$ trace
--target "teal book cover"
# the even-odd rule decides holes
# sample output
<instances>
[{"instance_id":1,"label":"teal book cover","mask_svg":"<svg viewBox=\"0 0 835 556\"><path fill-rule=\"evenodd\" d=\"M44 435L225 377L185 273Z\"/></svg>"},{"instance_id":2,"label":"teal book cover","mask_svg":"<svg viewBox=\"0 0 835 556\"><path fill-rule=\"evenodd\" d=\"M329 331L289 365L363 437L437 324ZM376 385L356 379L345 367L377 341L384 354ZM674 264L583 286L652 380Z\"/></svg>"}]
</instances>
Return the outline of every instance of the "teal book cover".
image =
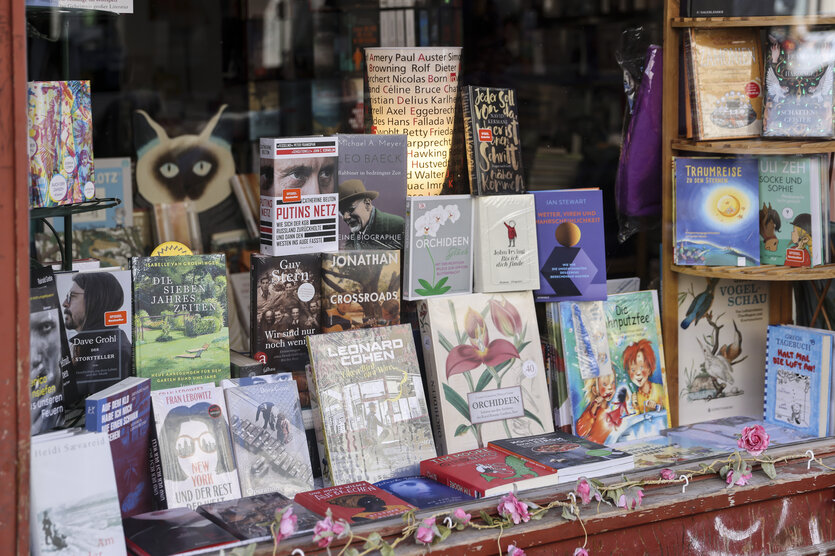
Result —
<instances>
[{"instance_id":1,"label":"teal book cover","mask_svg":"<svg viewBox=\"0 0 835 556\"><path fill-rule=\"evenodd\" d=\"M674 163L675 191L675 239L674 260L676 265L740 266L756 266L760 264L757 214L758 198L758 164L756 158L675 158Z\"/></svg>"}]
</instances>

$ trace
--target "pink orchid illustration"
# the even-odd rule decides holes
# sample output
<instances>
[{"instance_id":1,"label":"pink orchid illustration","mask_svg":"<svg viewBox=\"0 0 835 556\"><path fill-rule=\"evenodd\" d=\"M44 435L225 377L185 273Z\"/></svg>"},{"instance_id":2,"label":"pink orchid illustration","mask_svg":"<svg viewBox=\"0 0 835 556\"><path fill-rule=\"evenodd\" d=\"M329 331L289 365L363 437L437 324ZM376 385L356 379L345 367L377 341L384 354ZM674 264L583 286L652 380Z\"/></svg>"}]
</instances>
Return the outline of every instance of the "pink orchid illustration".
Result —
<instances>
[{"instance_id":1,"label":"pink orchid illustration","mask_svg":"<svg viewBox=\"0 0 835 556\"><path fill-rule=\"evenodd\" d=\"M492 367L514 358L520 358L517 348L510 342L501 338L490 341L485 321L479 313L470 307L465 316L465 330L469 338L469 344L462 344L451 349L446 361L446 374L447 378L476 368L482 364Z\"/></svg>"}]
</instances>

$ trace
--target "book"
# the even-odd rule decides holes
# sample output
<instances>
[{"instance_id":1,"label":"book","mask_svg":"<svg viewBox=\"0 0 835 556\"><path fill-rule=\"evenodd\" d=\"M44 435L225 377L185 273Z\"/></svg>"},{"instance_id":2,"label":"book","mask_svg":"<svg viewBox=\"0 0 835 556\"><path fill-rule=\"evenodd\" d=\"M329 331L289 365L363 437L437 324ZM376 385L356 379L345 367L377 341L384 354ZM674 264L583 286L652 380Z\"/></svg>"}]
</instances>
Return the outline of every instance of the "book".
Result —
<instances>
[{"instance_id":1,"label":"book","mask_svg":"<svg viewBox=\"0 0 835 556\"><path fill-rule=\"evenodd\" d=\"M554 419L555 427L560 428L567 427L566 431L570 429L573 424L571 402L568 389L563 348L560 329L559 303L544 303L546 334L545 343L549 357L545 359L550 376L549 383L552 407L554 408Z\"/></svg>"},{"instance_id":2,"label":"book","mask_svg":"<svg viewBox=\"0 0 835 556\"><path fill-rule=\"evenodd\" d=\"M472 501L472 497L460 491L427 478L419 476L410 476L383 480L376 483L377 486L397 496L408 503L422 509L463 504Z\"/></svg>"},{"instance_id":3,"label":"book","mask_svg":"<svg viewBox=\"0 0 835 556\"><path fill-rule=\"evenodd\" d=\"M373 250L351 251L323 255L321 273L321 326L322 332L330 332L400 324L401 291L400 284L400 250Z\"/></svg>"},{"instance_id":4,"label":"book","mask_svg":"<svg viewBox=\"0 0 835 556\"><path fill-rule=\"evenodd\" d=\"M475 213L474 292L494 292L531 290L539 288L537 237L535 208L533 194L520 195L483 196L475 199Z\"/></svg>"},{"instance_id":5,"label":"book","mask_svg":"<svg viewBox=\"0 0 835 556\"><path fill-rule=\"evenodd\" d=\"M247 496L278 491L288 497L313 488L313 479L296 383L290 380L286 381L228 388L224 390L232 435L235 458L242 495Z\"/></svg>"},{"instance_id":6,"label":"book","mask_svg":"<svg viewBox=\"0 0 835 556\"><path fill-rule=\"evenodd\" d=\"M120 382L88 397L86 401L85 428L89 431L106 433L110 442L110 448L116 479L121 514L123 518L153 510L153 502L149 461L151 418L150 380L146 378L128 377Z\"/></svg>"},{"instance_id":7,"label":"book","mask_svg":"<svg viewBox=\"0 0 835 556\"><path fill-rule=\"evenodd\" d=\"M432 298L420 302L418 312L426 369L427 390L438 452L444 454L482 447L489 441L501 438L528 436L554 430L543 358L537 328L529 324L537 321L531 292L511 292L503 294L471 294L442 299Z\"/></svg>"},{"instance_id":8,"label":"book","mask_svg":"<svg viewBox=\"0 0 835 556\"><path fill-rule=\"evenodd\" d=\"M152 390L209 382L217 383L221 378L230 377L229 342L227 319L227 287L225 256L221 254L149 257L136 257L132 259L134 311L134 356L136 375L150 378Z\"/></svg>"},{"instance_id":9,"label":"book","mask_svg":"<svg viewBox=\"0 0 835 556\"><path fill-rule=\"evenodd\" d=\"M518 117L518 106L516 90L512 89L476 86L466 86L461 89L461 100L471 194L476 195L519 194L525 192L524 175L522 164Z\"/></svg>"},{"instance_id":10,"label":"book","mask_svg":"<svg viewBox=\"0 0 835 556\"><path fill-rule=\"evenodd\" d=\"M232 313L229 314L230 322L230 347L234 350L249 350L251 347L251 301L251 268L249 272L232 273L228 275L230 312L233 305L235 309L235 318L233 318ZM233 329L235 326L236 321L240 337L240 341L237 345L233 343L232 339L234 336Z\"/></svg>"},{"instance_id":11,"label":"book","mask_svg":"<svg viewBox=\"0 0 835 556\"><path fill-rule=\"evenodd\" d=\"M664 434L669 440L681 446L688 447L700 446L728 452L739 450L738 439L743 428L758 425L762 426L769 435L769 446L773 447L808 440L813 438L795 429L773 423L769 423L761 419L737 415L688 424L669 429Z\"/></svg>"},{"instance_id":12,"label":"book","mask_svg":"<svg viewBox=\"0 0 835 556\"><path fill-rule=\"evenodd\" d=\"M361 523L394 517L417 508L392 494L366 481L359 481L297 494L294 498L295 502L315 513L323 517L330 508L334 522L343 518L350 523Z\"/></svg>"},{"instance_id":13,"label":"book","mask_svg":"<svg viewBox=\"0 0 835 556\"><path fill-rule=\"evenodd\" d=\"M406 201L406 231L403 270L403 296L407 301L442 295L455 295L472 292L473 252L470 242L473 235L473 219L472 198L468 195L446 195L431 197L409 196Z\"/></svg>"},{"instance_id":14,"label":"book","mask_svg":"<svg viewBox=\"0 0 835 556\"><path fill-rule=\"evenodd\" d=\"M674 262L679 265L738 266L759 266L758 219L758 173L757 160L753 158L689 158L675 157L674 162L674 201L675 205Z\"/></svg>"},{"instance_id":15,"label":"book","mask_svg":"<svg viewBox=\"0 0 835 556\"><path fill-rule=\"evenodd\" d=\"M39 555L62 553L94 553L104 555L122 555L126 552L114 472L107 435L102 433L59 431L33 438L30 450L31 458L29 502L30 544L31 555Z\"/></svg>"},{"instance_id":16,"label":"book","mask_svg":"<svg viewBox=\"0 0 835 556\"><path fill-rule=\"evenodd\" d=\"M230 350L230 371L232 379L247 378L258 376L264 374L264 364L234 350ZM223 386L223 382L231 379L221 379L221 386Z\"/></svg>"},{"instance_id":17,"label":"book","mask_svg":"<svg viewBox=\"0 0 835 556\"><path fill-rule=\"evenodd\" d=\"M695 140L727 139L759 136L762 130L763 93L762 73L763 61L759 29L754 28L740 29L702 29L690 28L685 31L683 37L691 99L692 120Z\"/></svg>"},{"instance_id":18,"label":"book","mask_svg":"<svg viewBox=\"0 0 835 556\"><path fill-rule=\"evenodd\" d=\"M61 317L61 307L57 293L53 271L48 267L30 269L30 319L29 324L30 346L30 369L29 382L30 388L31 436L46 432L63 424L65 410L75 403L77 397L70 356L64 328L64 321Z\"/></svg>"},{"instance_id":19,"label":"book","mask_svg":"<svg viewBox=\"0 0 835 556\"><path fill-rule=\"evenodd\" d=\"M405 218L407 142L407 135L341 134L337 136L339 146L338 189L339 195L339 250L374 249L403 249Z\"/></svg>"},{"instance_id":20,"label":"book","mask_svg":"<svg viewBox=\"0 0 835 556\"><path fill-rule=\"evenodd\" d=\"M320 332L321 304L321 256L318 252L280 257L257 255L251 256L250 315L250 348L254 359L263 363L264 373L283 372L302 372L309 361L305 337Z\"/></svg>"},{"instance_id":21,"label":"book","mask_svg":"<svg viewBox=\"0 0 835 556\"><path fill-rule=\"evenodd\" d=\"M671 467L686 462L708 458L721 454L722 450L716 448L699 446L680 446L665 436L658 436L618 444L618 448L634 456L634 463L635 469L643 469L651 467Z\"/></svg>"},{"instance_id":22,"label":"book","mask_svg":"<svg viewBox=\"0 0 835 556\"><path fill-rule=\"evenodd\" d=\"M596 189L584 190L572 190L534 191L536 212L538 256L540 271L540 286L534 293L535 301L590 300L606 299L606 267L602 192Z\"/></svg>"},{"instance_id":23,"label":"book","mask_svg":"<svg viewBox=\"0 0 835 556\"><path fill-rule=\"evenodd\" d=\"M449 486L476 498L488 497L517 491L558 484L558 476L557 472L536 462L523 460L515 456L499 452L489 448L478 448L422 461L420 465L421 475Z\"/></svg>"},{"instance_id":24,"label":"book","mask_svg":"<svg viewBox=\"0 0 835 556\"><path fill-rule=\"evenodd\" d=\"M832 332L797 326L769 326L767 336L767 350L765 372L764 421L795 429L811 437L823 437L828 435L831 428L832 412L831 407L832 387L833 337Z\"/></svg>"},{"instance_id":25,"label":"book","mask_svg":"<svg viewBox=\"0 0 835 556\"><path fill-rule=\"evenodd\" d=\"M373 481L417 474L419 462L436 454L425 396L410 325L400 325L314 335L307 338L310 351L312 373L319 406L319 412L331 484L336 485L362 480Z\"/></svg>"},{"instance_id":26,"label":"book","mask_svg":"<svg viewBox=\"0 0 835 556\"><path fill-rule=\"evenodd\" d=\"M221 380L220 385L223 389L245 386L276 383L281 382L293 381L293 373L274 373L272 374L264 374L252 376L236 377Z\"/></svg>"},{"instance_id":27,"label":"book","mask_svg":"<svg viewBox=\"0 0 835 556\"><path fill-rule=\"evenodd\" d=\"M620 450L602 445L571 434L556 431L551 433L522 438L494 440L489 443L488 447L498 452L515 456L527 462L535 462L552 469L558 474L558 483L567 483L575 481L580 477L595 477L628 471L634 468L634 460L633 456Z\"/></svg>"},{"instance_id":28,"label":"book","mask_svg":"<svg viewBox=\"0 0 835 556\"><path fill-rule=\"evenodd\" d=\"M687 0L681 3L683 17L738 17L761 16L797 15L809 15L811 6L806 5L808 0Z\"/></svg>"},{"instance_id":29,"label":"book","mask_svg":"<svg viewBox=\"0 0 835 556\"><path fill-rule=\"evenodd\" d=\"M767 32L765 72L765 99L763 117L763 137L831 137L835 131L833 124L833 63L830 55L824 54L833 48L831 33L827 31L796 30L788 27L770 27Z\"/></svg>"},{"instance_id":30,"label":"book","mask_svg":"<svg viewBox=\"0 0 835 556\"><path fill-rule=\"evenodd\" d=\"M131 162L130 158L95 158L95 199L117 199L121 201L119 205L104 209L73 214L72 224L73 230L104 228L129 227L133 225L133 196ZM64 218L59 217L50 219L56 231L64 232Z\"/></svg>"},{"instance_id":31,"label":"book","mask_svg":"<svg viewBox=\"0 0 835 556\"><path fill-rule=\"evenodd\" d=\"M56 274L56 283L59 299L63 300L63 318L78 392L85 397L113 385L131 375L133 364L131 339L132 335L132 295L130 270L93 270L89 271Z\"/></svg>"},{"instance_id":32,"label":"book","mask_svg":"<svg viewBox=\"0 0 835 556\"><path fill-rule=\"evenodd\" d=\"M678 282L678 321L679 425L685 425L707 419L744 415L761 418L762 410L767 326L769 322L769 285L761 281L737 281L681 275Z\"/></svg>"},{"instance_id":33,"label":"book","mask_svg":"<svg viewBox=\"0 0 835 556\"><path fill-rule=\"evenodd\" d=\"M55 206L84 202L95 197L93 150L90 81L36 81L28 83L27 108L30 203L31 208Z\"/></svg>"},{"instance_id":34,"label":"book","mask_svg":"<svg viewBox=\"0 0 835 556\"><path fill-rule=\"evenodd\" d=\"M156 244L174 241L184 244L195 253L200 253L203 249L201 226L196 202L189 200L167 203L153 203L152 208L153 220L151 221Z\"/></svg>"},{"instance_id":35,"label":"book","mask_svg":"<svg viewBox=\"0 0 835 556\"><path fill-rule=\"evenodd\" d=\"M261 253L267 255L288 255L304 253L329 252L338 250L338 194L335 182L338 158L338 143L336 137L295 137L291 138L261 138L260 143L260 180L261 186L260 235Z\"/></svg>"},{"instance_id":36,"label":"book","mask_svg":"<svg viewBox=\"0 0 835 556\"><path fill-rule=\"evenodd\" d=\"M195 511L187 508L175 508L136 515L124 520L124 535L126 543L132 553L142 556L164 556L202 553L211 549L228 548L239 540L226 530Z\"/></svg>"},{"instance_id":37,"label":"book","mask_svg":"<svg viewBox=\"0 0 835 556\"><path fill-rule=\"evenodd\" d=\"M319 517L303 507L293 502L282 494L276 492L256 495L233 500L203 505L197 508L197 512L209 519L239 539L254 542L269 541L273 539L270 528L275 518L275 512L288 506L292 506L293 515L297 518L294 536L310 534L313 530Z\"/></svg>"},{"instance_id":38,"label":"book","mask_svg":"<svg viewBox=\"0 0 835 556\"><path fill-rule=\"evenodd\" d=\"M185 507L191 509L203 504L239 498L241 494L232 448L222 389L211 384L199 384L154 391L151 395L156 436L158 441L167 508Z\"/></svg>"}]
</instances>

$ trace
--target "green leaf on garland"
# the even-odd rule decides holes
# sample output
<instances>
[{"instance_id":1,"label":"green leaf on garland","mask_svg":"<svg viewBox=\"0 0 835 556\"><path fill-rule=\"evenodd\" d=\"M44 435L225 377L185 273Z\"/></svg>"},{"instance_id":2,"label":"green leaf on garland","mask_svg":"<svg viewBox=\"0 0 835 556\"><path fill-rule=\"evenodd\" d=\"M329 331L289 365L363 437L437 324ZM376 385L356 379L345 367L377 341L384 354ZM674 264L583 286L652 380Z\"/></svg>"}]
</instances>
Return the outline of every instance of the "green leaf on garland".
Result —
<instances>
[{"instance_id":1,"label":"green leaf on garland","mask_svg":"<svg viewBox=\"0 0 835 556\"><path fill-rule=\"evenodd\" d=\"M443 384L444 395L446 400L463 416L470 422L470 418L469 407L466 401L453 389L447 384Z\"/></svg>"},{"instance_id":2,"label":"green leaf on garland","mask_svg":"<svg viewBox=\"0 0 835 556\"><path fill-rule=\"evenodd\" d=\"M770 462L764 462L760 465L763 471L769 478L773 480L777 478L777 473L774 464Z\"/></svg>"},{"instance_id":3,"label":"green leaf on garland","mask_svg":"<svg viewBox=\"0 0 835 556\"><path fill-rule=\"evenodd\" d=\"M564 520L565 519L569 521L573 521L577 519L577 516L573 513L569 507L563 505L562 510L562 514L561 514Z\"/></svg>"},{"instance_id":4,"label":"green leaf on garland","mask_svg":"<svg viewBox=\"0 0 835 556\"><path fill-rule=\"evenodd\" d=\"M725 479L728 473L731 469L729 465L725 464L719 471L719 474L722 479Z\"/></svg>"},{"instance_id":5,"label":"green leaf on garland","mask_svg":"<svg viewBox=\"0 0 835 556\"><path fill-rule=\"evenodd\" d=\"M545 512L542 512L538 513L534 513L530 514L530 518L534 520L541 520L544 516Z\"/></svg>"},{"instance_id":6,"label":"green leaf on garland","mask_svg":"<svg viewBox=\"0 0 835 556\"><path fill-rule=\"evenodd\" d=\"M494 523L494 519L488 514L484 511L480 511L480 515L482 519L487 525L491 525L491 527Z\"/></svg>"},{"instance_id":7,"label":"green leaf on garland","mask_svg":"<svg viewBox=\"0 0 835 556\"><path fill-rule=\"evenodd\" d=\"M441 525L437 525L438 533L439 531L439 536L437 542L440 542L448 538L451 533L451 530L445 526Z\"/></svg>"},{"instance_id":8,"label":"green leaf on garland","mask_svg":"<svg viewBox=\"0 0 835 556\"><path fill-rule=\"evenodd\" d=\"M376 532L372 532L367 538L365 543L362 548L365 550L371 550L378 549L383 540L380 534Z\"/></svg>"},{"instance_id":9,"label":"green leaf on garland","mask_svg":"<svg viewBox=\"0 0 835 556\"><path fill-rule=\"evenodd\" d=\"M461 436L467 433L471 426L462 424L457 427L457 428L454 434L455 437Z\"/></svg>"},{"instance_id":10,"label":"green leaf on garland","mask_svg":"<svg viewBox=\"0 0 835 556\"><path fill-rule=\"evenodd\" d=\"M395 556L395 552L393 548L387 543L383 543L381 547L379 548L381 555L382 556Z\"/></svg>"},{"instance_id":11,"label":"green leaf on garland","mask_svg":"<svg viewBox=\"0 0 835 556\"><path fill-rule=\"evenodd\" d=\"M359 556L359 551L355 548L352 547L345 549L345 551L341 553L345 556Z\"/></svg>"}]
</instances>

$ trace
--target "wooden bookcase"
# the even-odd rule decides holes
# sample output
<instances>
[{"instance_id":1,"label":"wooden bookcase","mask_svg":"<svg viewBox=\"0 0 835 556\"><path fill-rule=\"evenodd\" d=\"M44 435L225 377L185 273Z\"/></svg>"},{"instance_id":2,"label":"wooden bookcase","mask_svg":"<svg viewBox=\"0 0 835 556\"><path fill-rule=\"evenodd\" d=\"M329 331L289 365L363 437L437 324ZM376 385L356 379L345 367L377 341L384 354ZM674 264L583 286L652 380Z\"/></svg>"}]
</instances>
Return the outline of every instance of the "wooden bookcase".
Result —
<instances>
[{"instance_id":1,"label":"wooden bookcase","mask_svg":"<svg viewBox=\"0 0 835 556\"><path fill-rule=\"evenodd\" d=\"M661 302L668 388L670 392L679 392L678 367L678 331L677 312L678 274L734 279L770 281L769 311L771 324L783 324L792 322L792 304L793 282L807 280L830 280L835 277L835 263L812 268L797 268L766 265L755 267L729 267L677 266L672 263L674 235L673 188L671 166L671 157L684 153L727 155L778 155L824 153L835 152L835 140L801 140L759 139L697 141L680 137L678 128L679 100L679 52L682 42L682 31L688 28L751 27L765 27L775 25L812 25L835 24L835 17L799 17L795 16L771 17L680 18L680 0L666 0L665 4L663 36L664 46L662 125L662 162L665 166L662 176L663 209L662 214L662 285ZM678 395L670 396L670 409L674 426L678 426Z\"/></svg>"}]
</instances>

